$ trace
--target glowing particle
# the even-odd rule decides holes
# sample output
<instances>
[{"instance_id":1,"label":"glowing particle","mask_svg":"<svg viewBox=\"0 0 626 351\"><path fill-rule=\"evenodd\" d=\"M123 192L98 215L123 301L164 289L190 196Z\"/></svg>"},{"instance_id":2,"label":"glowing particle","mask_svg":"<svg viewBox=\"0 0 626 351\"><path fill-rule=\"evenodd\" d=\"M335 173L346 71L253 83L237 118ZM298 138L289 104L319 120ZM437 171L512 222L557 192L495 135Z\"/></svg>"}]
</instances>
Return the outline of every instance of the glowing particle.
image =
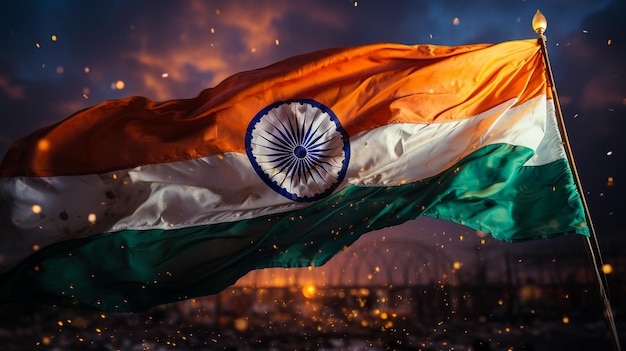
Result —
<instances>
[{"instance_id":1,"label":"glowing particle","mask_svg":"<svg viewBox=\"0 0 626 351\"><path fill-rule=\"evenodd\" d=\"M220 14L221 16L221 10L220 9L216 9L215 8L214 13L219 16Z\"/></svg>"},{"instance_id":2,"label":"glowing particle","mask_svg":"<svg viewBox=\"0 0 626 351\"><path fill-rule=\"evenodd\" d=\"M612 265L607 263L602 266L602 270L604 274L611 274L613 271Z\"/></svg>"},{"instance_id":3,"label":"glowing particle","mask_svg":"<svg viewBox=\"0 0 626 351\"><path fill-rule=\"evenodd\" d=\"M124 89L125 85L124 81L120 80L119 80L114 83L114 89L120 90Z\"/></svg>"},{"instance_id":4,"label":"glowing particle","mask_svg":"<svg viewBox=\"0 0 626 351\"><path fill-rule=\"evenodd\" d=\"M57 41L57 36L56 35L52 35L51 38L52 41L55 42Z\"/></svg>"},{"instance_id":5,"label":"glowing particle","mask_svg":"<svg viewBox=\"0 0 626 351\"><path fill-rule=\"evenodd\" d=\"M614 184L614 178L611 176L609 176L607 180L607 186L613 186Z\"/></svg>"},{"instance_id":6,"label":"glowing particle","mask_svg":"<svg viewBox=\"0 0 626 351\"><path fill-rule=\"evenodd\" d=\"M248 327L248 319L245 317L241 317L236 319L235 318L234 325L235 329L241 332L245 331Z\"/></svg>"},{"instance_id":7,"label":"glowing particle","mask_svg":"<svg viewBox=\"0 0 626 351\"><path fill-rule=\"evenodd\" d=\"M89 73L90 71L90 67L86 67L88 66L84 67L84 73Z\"/></svg>"},{"instance_id":8,"label":"glowing particle","mask_svg":"<svg viewBox=\"0 0 626 351\"><path fill-rule=\"evenodd\" d=\"M358 7L358 1L354 1L353 5L354 7Z\"/></svg>"},{"instance_id":9,"label":"glowing particle","mask_svg":"<svg viewBox=\"0 0 626 351\"><path fill-rule=\"evenodd\" d=\"M453 268L456 270L460 269L462 265L462 263L458 261L455 261L453 264Z\"/></svg>"},{"instance_id":10,"label":"glowing particle","mask_svg":"<svg viewBox=\"0 0 626 351\"><path fill-rule=\"evenodd\" d=\"M88 222L93 225L94 224L96 223L96 214L92 213L91 212L88 216Z\"/></svg>"},{"instance_id":11,"label":"glowing particle","mask_svg":"<svg viewBox=\"0 0 626 351\"><path fill-rule=\"evenodd\" d=\"M37 149L40 151L48 151L50 147L50 142L46 139L40 139L37 144Z\"/></svg>"},{"instance_id":12,"label":"glowing particle","mask_svg":"<svg viewBox=\"0 0 626 351\"><path fill-rule=\"evenodd\" d=\"M40 246L36 244L35 243L32 247L33 251L38 251L40 248Z\"/></svg>"},{"instance_id":13,"label":"glowing particle","mask_svg":"<svg viewBox=\"0 0 626 351\"><path fill-rule=\"evenodd\" d=\"M35 43L36 48L38 48L38 49L42 46L38 43L39 42Z\"/></svg>"},{"instance_id":14,"label":"glowing particle","mask_svg":"<svg viewBox=\"0 0 626 351\"><path fill-rule=\"evenodd\" d=\"M460 23L460 21L458 17L455 17L453 20L453 25L458 26Z\"/></svg>"},{"instance_id":15,"label":"glowing particle","mask_svg":"<svg viewBox=\"0 0 626 351\"><path fill-rule=\"evenodd\" d=\"M40 205L34 204L36 205L33 205L31 209L33 213L37 214L41 213L42 209Z\"/></svg>"},{"instance_id":16,"label":"glowing particle","mask_svg":"<svg viewBox=\"0 0 626 351\"><path fill-rule=\"evenodd\" d=\"M563 324L568 324L570 321L569 317L567 316L563 316L562 320Z\"/></svg>"},{"instance_id":17,"label":"glowing particle","mask_svg":"<svg viewBox=\"0 0 626 351\"><path fill-rule=\"evenodd\" d=\"M162 78L168 78L169 76L169 74L167 73L162 73Z\"/></svg>"},{"instance_id":18,"label":"glowing particle","mask_svg":"<svg viewBox=\"0 0 626 351\"><path fill-rule=\"evenodd\" d=\"M63 74L64 72L64 67L62 66L57 66L56 71L57 74Z\"/></svg>"},{"instance_id":19,"label":"glowing particle","mask_svg":"<svg viewBox=\"0 0 626 351\"><path fill-rule=\"evenodd\" d=\"M275 39L275 44L276 46L280 45L280 43L279 39Z\"/></svg>"},{"instance_id":20,"label":"glowing particle","mask_svg":"<svg viewBox=\"0 0 626 351\"><path fill-rule=\"evenodd\" d=\"M612 44L612 40L610 39L607 40L607 45L611 45Z\"/></svg>"}]
</instances>

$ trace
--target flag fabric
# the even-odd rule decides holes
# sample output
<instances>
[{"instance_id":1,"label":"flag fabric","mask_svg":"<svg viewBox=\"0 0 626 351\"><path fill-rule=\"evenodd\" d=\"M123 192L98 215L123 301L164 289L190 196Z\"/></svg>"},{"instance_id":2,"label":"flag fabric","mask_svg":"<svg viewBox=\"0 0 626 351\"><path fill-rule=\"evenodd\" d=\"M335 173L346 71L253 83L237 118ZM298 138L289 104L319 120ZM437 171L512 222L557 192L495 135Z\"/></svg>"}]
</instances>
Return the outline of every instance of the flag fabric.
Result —
<instances>
[{"instance_id":1,"label":"flag fabric","mask_svg":"<svg viewBox=\"0 0 626 351\"><path fill-rule=\"evenodd\" d=\"M140 311L161 304L219 292L251 270L269 267L300 267L321 265L367 232L402 223L422 215L452 221L490 234L496 239L513 242L575 233L589 235L582 204L563 150L539 42L533 39L500 43L455 46L380 44L324 50L290 58L261 69L236 74L193 98L158 102L140 96L108 101L84 110L15 142L0 165L0 301L30 301L95 308L107 311Z\"/></svg>"}]
</instances>

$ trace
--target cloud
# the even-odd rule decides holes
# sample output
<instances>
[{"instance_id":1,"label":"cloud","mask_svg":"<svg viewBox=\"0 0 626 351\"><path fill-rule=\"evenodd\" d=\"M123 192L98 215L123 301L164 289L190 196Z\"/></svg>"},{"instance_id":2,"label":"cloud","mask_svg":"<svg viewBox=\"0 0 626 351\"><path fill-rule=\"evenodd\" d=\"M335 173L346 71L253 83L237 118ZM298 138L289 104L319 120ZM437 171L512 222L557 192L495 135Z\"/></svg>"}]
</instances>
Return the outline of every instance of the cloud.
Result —
<instances>
[{"instance_id":1,"label":"cloud","mask_svg":"<svg viewBox=\"0 0 626 351\"><path fill-rule=\"evenodd\" d=\"M587 83L582 91L582 99L580 104L583 109L608 109L623 105L626 98L626 87L619 87L618 84L623 82L618 82L615 77L609 74L594 76Z\"/></svg>"},{"instance_id":2,"label":"cloud","mask_svg":"<svg viewBox=\"0 0 626 351\"><path fill-rule=\"evenodd\" d=\"M563 72L557 78L557 87L568 95L572 96L574 107L588 112L597 111L604 111L621 107L626 97L626 86L624 64L626 60L626 46L620 38L626 29L626 25L621 16L626 8L626 4L617 2L594 13L583 19L578 31L571 34L563 40L561 45L553 50L558 61L552 60L555 72Z\"/></svg>"},{"instance_id":3,"label":"cloud","mask_svg":"<svg viewBox=\"0 0 626 351\"><path fill-rule=\"evenodd\" d=\"M290 33L283 30L283 23L295 17L307 22L315 21L325 28L341 29L345 24L339 14L328 13L322 8L305 8L291 1L277 1L270 4L266 3L226 2L221 8L204 1L183 2L179 13L173 15L165 27L170 28L170 32L164 32L154 28L154 24L146 24L144 29L135 31L137 47L126 51L122 56L126 66L135 68L127 73L134 76L140 85L141 94L160 100L182 97L195 94L201 89L214 86L232 73L264 66L283 58L280 49L280 42L290 38Z\"/></svg>"},{"instance_id":4,"label":"cloud","mask_svg":"<svg viewBox=\"0 0 626 351\"><path fill-rule=\"evenodd\" d=\"M0 92L7 97L13 99L24 99L24 88L20 85L12 83L10 78L5 76L0 76Z\"/></svg>"}]
</instances>

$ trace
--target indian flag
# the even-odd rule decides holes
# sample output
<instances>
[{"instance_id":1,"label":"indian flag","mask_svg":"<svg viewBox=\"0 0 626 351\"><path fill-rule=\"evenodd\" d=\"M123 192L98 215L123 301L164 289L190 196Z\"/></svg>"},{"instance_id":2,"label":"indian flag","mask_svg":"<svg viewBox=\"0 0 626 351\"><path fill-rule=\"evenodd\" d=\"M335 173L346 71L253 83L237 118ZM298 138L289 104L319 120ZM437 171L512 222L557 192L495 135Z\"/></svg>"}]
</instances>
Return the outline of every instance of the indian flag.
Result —
<instances>
[{"instance_id":1,"label":"indian flag","mask_svg":"<svg viewBox=\"0 0 626 351\"><path fill-rule=\"evenodd\" d=\"M574 233L589 235L581 200L564 154L539 42L533 39L500 43L459 46L381 44L324 50L291 58L264 68L236 74L193 98L160 102L138 97L103 102L15 142L0 165L0 301L29 301L90 307L110 311L141 311L156 305L219 292L251 270L267 267L319 266L367 232L399 224L422 215L448 220L491 234L496 239L513 242Z\"/></svg>"}]
</instances>

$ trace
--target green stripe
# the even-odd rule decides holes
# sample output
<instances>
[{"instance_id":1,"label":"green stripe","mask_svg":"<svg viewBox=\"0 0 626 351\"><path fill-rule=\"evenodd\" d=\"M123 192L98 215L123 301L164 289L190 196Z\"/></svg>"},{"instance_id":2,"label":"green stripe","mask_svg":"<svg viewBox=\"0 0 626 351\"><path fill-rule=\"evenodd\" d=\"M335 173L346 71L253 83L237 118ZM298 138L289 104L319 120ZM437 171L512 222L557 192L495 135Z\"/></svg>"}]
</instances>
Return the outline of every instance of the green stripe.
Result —
<instances>
[{"instance_id":1,"label":"green stripe","mask_svg":"<svg viewBox=\"0 0 626 351\"><path fill-rule=\"evenodd\" d=\"M321 265L365 233L414 219L422 214L448 220L490 233L498 240L519 241L573 233L588 235L581 203L565 159L537 167L521 167L533 152L523 146L493 145L474 152L450 169L433 178L401 186L372 188L351 186L302 210L237 222L170 230L124 231L65 241L47 247L35 253L18 266L0 276L0 301L30 301L95 308L107 311L142 311L156 305L219 292L251 270L266 267L297 267Z\"/></svg>"}]
</instances>

